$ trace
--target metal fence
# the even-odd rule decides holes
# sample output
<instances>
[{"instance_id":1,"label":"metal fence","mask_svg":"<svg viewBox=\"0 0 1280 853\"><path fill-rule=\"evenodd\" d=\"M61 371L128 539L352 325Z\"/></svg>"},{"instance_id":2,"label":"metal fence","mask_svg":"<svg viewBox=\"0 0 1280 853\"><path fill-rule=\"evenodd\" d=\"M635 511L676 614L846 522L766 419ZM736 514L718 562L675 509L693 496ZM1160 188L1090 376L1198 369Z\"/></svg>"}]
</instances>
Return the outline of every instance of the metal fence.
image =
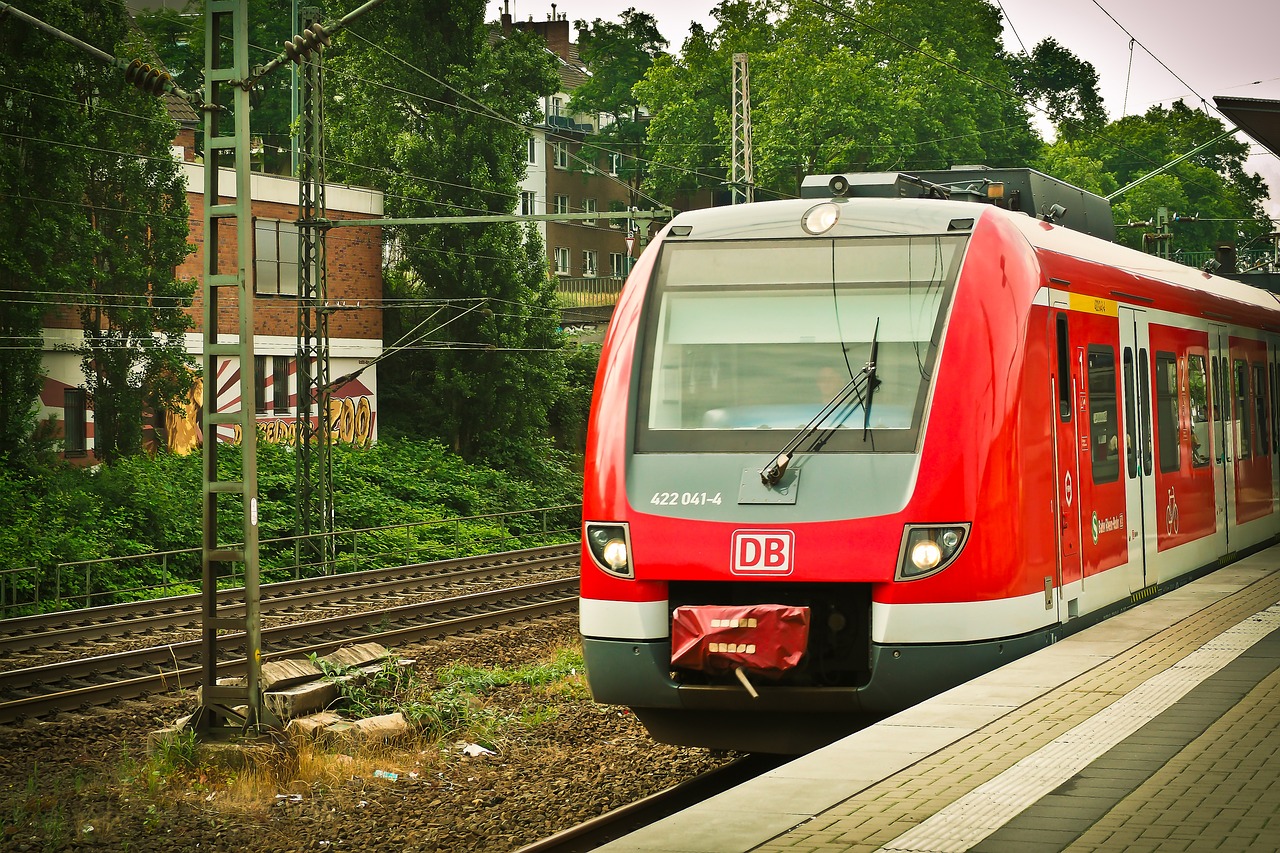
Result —
<instances>
[{"instance_id":1,"label":"metal fence","mask_svg":"<svg viewBox=\"0 0 1280 853\"><path fill-rule=\"evenodd\" d=\"M578 278L560 278L557 284L557 295L561 305L569 307L585 307L608 306L615 304L625 281L623 277L607 276Z\"/></svg>"},{"instance_id":2,"label":"metal fence","mask_svg":"<svg viewBox=\"0 0 1280 853\"><path fill-rule=\"evenodd\" d=\"M351 572L575 541L579 537L581 509L579 503L506 512L261 540L259 546L262 583ZM202 548L176 550L0 570L0 617L198 592L202 583ZM243 586L238 564L231 563L232 573L217 578L219 589ZM324 553L323 538L332 537L336 559L330 567L312 556ZM147 577L150 583L119 587L121 577Z\"/></svg>"}]
</instances>

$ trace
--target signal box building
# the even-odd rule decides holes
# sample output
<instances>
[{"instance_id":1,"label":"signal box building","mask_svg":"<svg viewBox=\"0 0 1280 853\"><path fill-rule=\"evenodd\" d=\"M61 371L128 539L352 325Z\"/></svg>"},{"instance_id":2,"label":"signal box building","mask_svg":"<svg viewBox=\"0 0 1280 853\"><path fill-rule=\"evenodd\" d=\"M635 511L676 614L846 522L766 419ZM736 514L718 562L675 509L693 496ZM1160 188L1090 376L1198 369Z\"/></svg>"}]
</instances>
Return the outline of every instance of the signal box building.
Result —
<instances>
[{"instance_id":1,"label":"signal box building","mask_svg":"<svg viewBox=\"0 0 1280 853\"><path fill-rule=\"evenodd\" d=\"M255 270L255 364L247 367L234 358L219 360L216 375L203 377L182 415L153 413L143 430L148 449L190 453L206 439L200 421L202 394L216 393L218 411L236 410L245 399L255 406L261 441L293 442L299 403L297 378L298 182L290 178L256 173L251 178ZM334 228L326 235L330 377L359 376L331 389L330 415L335 440L363 444L374 442L377 431L377 367L368 365L382 353L382 275L381 228ZM76 311L58 311L45 318L43 362L47 373L41 397L40 419L55 419L62 426L65 457L88 464L95 463L93 409L78 355L65 350L84 340ZM200 280L205 252L210 250L204 239L204 165L194 161L192 122L187 120L174 145L174 155L182 159L189 207L189 241L195 248L175 272L196 282L194 302L189 310L195 325L186 335L186 350L198 366L204 344ZM381 218L383 209L382 193L371 189L330 184L325 191L328 219ZM225 229L220 251L225 269L235 269L237 249L234 229ZM217 438L223 441L238 441L234 428L221 424ZM235 181L229 172L219 185L234 190ZM234 299L219 310L237 311Z\"/></svg>"}]
</instances>

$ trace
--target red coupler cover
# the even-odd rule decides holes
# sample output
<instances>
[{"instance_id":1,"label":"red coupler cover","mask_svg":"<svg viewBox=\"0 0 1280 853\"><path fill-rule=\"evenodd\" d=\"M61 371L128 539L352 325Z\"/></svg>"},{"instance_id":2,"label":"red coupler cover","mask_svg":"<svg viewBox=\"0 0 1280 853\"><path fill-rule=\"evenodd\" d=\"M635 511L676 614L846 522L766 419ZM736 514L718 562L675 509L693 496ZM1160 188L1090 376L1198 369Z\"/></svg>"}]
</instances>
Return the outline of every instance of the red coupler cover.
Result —
<instances>
[{"instance_id":1,"label":"red coupler cover","mask_svg":"<svg viewBox=\"0 0 1280 853\"><path fill-rule=\"evenodd\" d=\"M811 612L808 607L760 604L737 606L680 606L674 610L672 625L672 663L674 667L711 672L736 670L740 666L750 672L770 676L779 676L799 663L806 650Z\"/></svg>"}]
</instances>

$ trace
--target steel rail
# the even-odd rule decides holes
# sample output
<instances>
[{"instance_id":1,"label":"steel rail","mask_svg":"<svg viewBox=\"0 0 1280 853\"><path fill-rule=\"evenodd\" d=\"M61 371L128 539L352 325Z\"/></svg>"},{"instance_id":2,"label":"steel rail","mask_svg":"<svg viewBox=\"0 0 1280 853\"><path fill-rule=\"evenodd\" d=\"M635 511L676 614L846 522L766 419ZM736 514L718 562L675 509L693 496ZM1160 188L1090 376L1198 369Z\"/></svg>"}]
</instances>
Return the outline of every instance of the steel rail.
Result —
<instances>
[{"instance_id":1,"label":"steel rail","mask_svg":"<svg viewBox=\"0 0 1280 853\"><path fill-rule=\"evenodd\" d=\"M274 611L303 608L316 603L337 604L356 598L403 592L426 585L437 586L555 568L578 557L578 545L561 545L423 563L265 584L263 606ZM201 617L200 594L192 594L0 620L0 657L7 660L40 650L80 641L185 629L198 630ZM219 590L220 608L235 616L243 605L243 587Z\"/></svg>"},{"instance_id":2,"label":"steel rail","mask_svg":"<svg viewBox=\"0 0 1280 853\"><path fill-rule=\"evenodd\" d=\"M577 605L577 577L571 577L395 607L379 611L345 615L263 629L264 647L269 640L277 649L262 656L265 661L324 653L353 642L373 639L385 645L414 642L571 611ZM0 724L59 710L76 710L173 689L194 687L200 683L202 640L189 641L0 673ZM239 658L219 663L219 674L240 675L248 669L246 659ZM246 638L244 632L224 635L229 647Z\"/></svg>"}]
</instances>

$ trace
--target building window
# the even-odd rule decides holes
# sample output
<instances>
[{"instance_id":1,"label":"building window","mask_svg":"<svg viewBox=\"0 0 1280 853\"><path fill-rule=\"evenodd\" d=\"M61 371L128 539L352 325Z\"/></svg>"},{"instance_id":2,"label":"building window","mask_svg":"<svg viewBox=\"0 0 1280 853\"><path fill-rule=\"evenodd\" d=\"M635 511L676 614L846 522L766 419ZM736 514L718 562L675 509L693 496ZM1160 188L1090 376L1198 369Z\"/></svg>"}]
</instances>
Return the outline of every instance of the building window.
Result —
<instances>
[{"instance_id":1,"label":"building window","mask_svg":"<svg viewBox=\"0 0 1280 853\"><path fill-rule=\"evenodd\" d=\"M527 163L530 165L536 165L537 163L538 140L534 137L530 136L527 141Z\"/></svg>"},{"instance_id":2,"label":"building window","mask_svg":"<svg viewBox=\"0 0 1280 853\"><path fill-rule=\"evenodd\" d=\"M520 215L532 215L535 213L536 193L532 191L522 191L520 195Z\"/></svg>"},{"instance_id":3,"label":"building window","mask_svg":"<svg viewBox=\"0 0 1280 853\"><path fill-rule=\"evenodd\" d=\"M273 410L278 415L287 414L289 409L289 378L291 359L283 356L273 356L272 362Z\"/></svg>"},{"instance_id":4,"label":"building window","mask_svg":"<svg viewBox=\"0 0 1280 853\"><path fill-rule=\"evenodd\" d=\"M617 277L621 277L625 276L626 272L624 256L622 253L610 253L611 271L612 276Z\"/></svg>"},{"instance_id":5,"label":"building window","mask_svg":"<svg viewBox=\"0 0 1280 853\"><path fill-rule=\"evenodd\" d=\"M584 250L582 255L583 259L583 277L594 277L597 273L597 252L589 250Z\"/></svg>"},{"instance_id":6,"label":"building window","mask_svg":"<svg viewBox=\"0 0 1280 853\"><path fill-rule=\"evenodd\" d=\"M87 401L86 390L82 388L69 388L64 390L64 455L69 456L84 456L87 451Z\"/></svg>"},{"instance_id":7,"label":"building window","mask_svg":"<svg viewBox=\"0 0 1280 853\"><path fill-rule=\"evenodd\" d=\"M570 263L570 251L568 247L556 247L554 252L555 266L555 272L559 275L568 275L570 271L569 267Z\"/></svg>"},{"instance_id":8,"label":"building window","mask_svg":"<svg viewBox=\"0 0 1280 853\"><path fill-rule=\"evenodd\" d=\"M299 236L296 223L267 219L254 219L255 243L255 295L298 296Z\"/></svg>"},{"instance_id":9,"label":"building window","mask_svg":"<svg viewBox=\"0 0 1280 853\"><path fill-rule=\"evenodd\" d=\"M567 143L559 142L553 143L554 161L555 168L564 169L569 169L569 151Z\"/></svg>"},{"instance_id":10,"label":"building window","mask_svg":"<svg viewBox=\"0 0 1280 853\"><path fill-rule=\"evenodd\" d=\"M266 356L254 355L254 390L255 412L259 414L264 414L268 411L266 401L267 397L266 392L267 385L266 366Z\"/></svg>"},{"instance_id":11,"label":"building window","mask_svg":"<svg viewBox=\"0 0 1280 853\"><path fill-rule=\"evenodd\" d=\"M570 212L569 195L557 194L554 197L554 205L553 212L556 214L567 214Z\"/></svg>"},{"instance_id":12,"label":"building window","mask_svg":"<svg viewBox=\"0 0 1280 853\"><path fill-rule=\"evenodd\" d=\"M598 212L597 198L585 198L583 201L583 213L594 214ZM582 223L589 225L596 225L596 218L584 219Z\"/></svg>"}]
</instances>

